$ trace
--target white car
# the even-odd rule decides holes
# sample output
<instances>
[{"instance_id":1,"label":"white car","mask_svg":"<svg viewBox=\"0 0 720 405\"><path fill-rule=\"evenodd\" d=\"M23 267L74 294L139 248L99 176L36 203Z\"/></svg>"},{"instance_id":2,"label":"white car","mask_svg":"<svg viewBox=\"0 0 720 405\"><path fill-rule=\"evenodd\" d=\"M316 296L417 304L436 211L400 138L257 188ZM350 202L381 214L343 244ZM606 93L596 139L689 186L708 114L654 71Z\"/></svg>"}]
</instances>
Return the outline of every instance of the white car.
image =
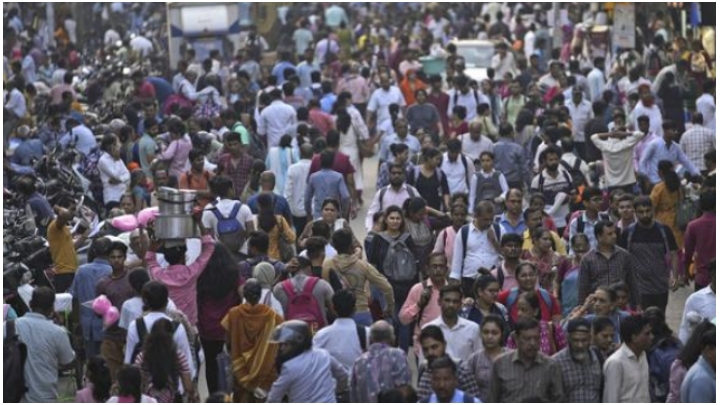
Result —
<instances>
[{"instance_id":1,"label":"white car","mask_svg":"<svg viewBox=\"0 0 720 405\"><path fill-rule=\"evenodd\" d=\"M457 51L457 55L463 59L465 63L465 74L479 83L488 78L487 73L487 69L491 67L492 58L495 53L495 48L496 42L488 40L455 40L451 42L456 46Z\"/></svg>"}]
</instances>

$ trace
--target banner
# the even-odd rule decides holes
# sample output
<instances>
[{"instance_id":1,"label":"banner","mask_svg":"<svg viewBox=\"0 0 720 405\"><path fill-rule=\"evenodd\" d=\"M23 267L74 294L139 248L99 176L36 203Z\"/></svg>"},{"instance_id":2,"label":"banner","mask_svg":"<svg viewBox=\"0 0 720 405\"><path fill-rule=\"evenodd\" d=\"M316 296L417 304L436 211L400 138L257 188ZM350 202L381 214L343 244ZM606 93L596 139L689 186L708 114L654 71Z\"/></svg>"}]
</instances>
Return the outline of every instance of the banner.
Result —
<instances>
[{"instance_id":1,"label":"banner","mask_svg":"<svg viewBox=\"0 0 720 405\"><path fill-rule=\"evenodd\" d=\"M613 49L622 48L635 48L635 4L616 4L614 12L614 16L612 32L612 45Z\"/></svg>"}]
</instances>

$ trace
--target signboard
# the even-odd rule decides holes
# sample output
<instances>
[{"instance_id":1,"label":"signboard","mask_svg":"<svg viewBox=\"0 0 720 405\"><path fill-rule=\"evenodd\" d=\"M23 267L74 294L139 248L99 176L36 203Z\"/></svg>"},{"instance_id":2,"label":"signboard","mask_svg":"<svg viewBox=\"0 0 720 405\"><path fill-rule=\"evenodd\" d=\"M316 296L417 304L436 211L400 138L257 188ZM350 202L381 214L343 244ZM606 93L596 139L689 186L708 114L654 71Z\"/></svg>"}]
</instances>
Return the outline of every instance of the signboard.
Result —
<instances>
[{"instance_id":1,"label":"signboard","mask_svg":"<svg viewBox=\"0 0 720 405\"><path fill-rule=\"evenodd\" d=\"M634 4L616 4L614 9L612 35L612 43L613 49L622 48L635 48L635 8Z\"/></svg>"}]
</instances>

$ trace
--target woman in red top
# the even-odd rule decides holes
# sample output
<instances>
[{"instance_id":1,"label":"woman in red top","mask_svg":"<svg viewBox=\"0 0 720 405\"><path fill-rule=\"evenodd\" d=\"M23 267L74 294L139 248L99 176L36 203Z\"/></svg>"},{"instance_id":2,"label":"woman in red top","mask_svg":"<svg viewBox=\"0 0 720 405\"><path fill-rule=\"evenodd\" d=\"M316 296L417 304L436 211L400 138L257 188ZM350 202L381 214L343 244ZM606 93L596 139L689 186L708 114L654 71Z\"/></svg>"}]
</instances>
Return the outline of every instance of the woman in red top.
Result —
<instances>
[{"instance_id":1,"label":"woman in red top","mask_svg":"<svg viewBox=\"0 0 720 405\"><path fill-rule=\"evenodd\" d=\"M518 287L507 290L500 293L497 300L507 308L512 321L516 322L518 318L518 299L521 294L527 292L534 292L538 297L540 305L540 319L546 321L552 321L557 325L562 319L562 314L561 309L555 297L548 291L537 286L538 280L538 270L534 263L522 262L515 268L515 276L518 282Z\"/></svg>"}]
</instances>

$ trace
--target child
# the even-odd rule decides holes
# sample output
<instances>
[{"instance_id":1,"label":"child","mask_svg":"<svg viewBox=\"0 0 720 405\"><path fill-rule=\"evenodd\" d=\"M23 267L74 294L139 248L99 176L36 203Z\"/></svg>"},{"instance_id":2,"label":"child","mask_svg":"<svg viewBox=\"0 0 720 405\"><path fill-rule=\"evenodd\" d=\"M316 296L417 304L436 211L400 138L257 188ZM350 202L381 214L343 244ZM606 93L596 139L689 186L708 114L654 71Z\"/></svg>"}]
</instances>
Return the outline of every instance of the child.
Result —
<instances>
[{"instance_id":1,"label":"child","mask_svg":"<svg viewBox=\"0 0 720 405\"><path fill-rule=\"evenodd\" d=\"M75 402L80 403L103 403L110 398L110 391L112 383L109 370L106 361L99 355L88 360L85 375L85 388L76 392Z\"/></svg>"},{"instance_id":2,"label":"child","mask_svg":"<svg viewBox=\"0 0 720 405\"><path fill-rule=\"evenodd\" d=\"M142 394L142 376L139 368L134 366L126 365L118 372L117 379L118 395L110 398L106 403L158 403L154 398Z\"/></svg>"},{"instance_id":3,"label":"child","mask_svg":"<svg viewBox=\"0 0 720 405\"><path fill-rule=\"evenodd\" d=\"M480 153L480 170L474 174L471 184L470 195L470 200L474 208L480 201L488 201L492 202L495 208L495 214L498 215L502 214L503 208L504 197L509 188L504 174L494 169L494 153L487 151Z\"/></svg>"}]
</instances>

